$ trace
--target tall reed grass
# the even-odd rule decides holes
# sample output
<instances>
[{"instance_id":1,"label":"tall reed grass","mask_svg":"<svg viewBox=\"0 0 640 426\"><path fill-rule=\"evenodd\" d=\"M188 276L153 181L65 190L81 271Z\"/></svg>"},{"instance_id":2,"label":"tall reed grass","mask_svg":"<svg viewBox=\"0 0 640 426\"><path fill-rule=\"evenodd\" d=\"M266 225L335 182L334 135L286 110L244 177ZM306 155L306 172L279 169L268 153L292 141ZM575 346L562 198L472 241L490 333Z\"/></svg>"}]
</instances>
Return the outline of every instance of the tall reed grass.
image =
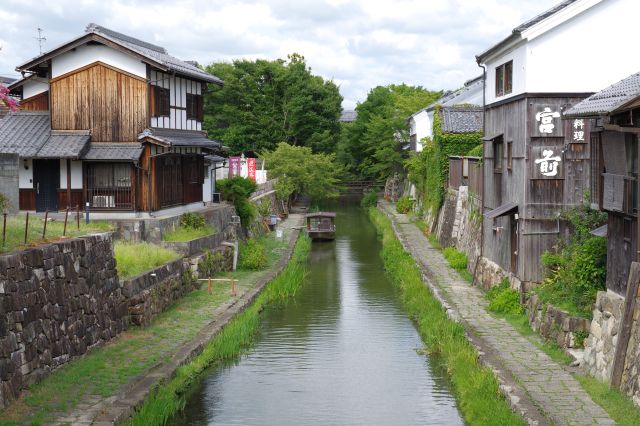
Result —
<instances>
[{"instance_id":1,"label":"tall reed grass","mask_svg":"<svg viewBox=\"0 0 640 426\"><path fill-rule=\"evenodd\" d=\"M408 314L415 323L423 341L426 345L429 353L436 354L442 358L452 383L458 406L467 425L525 425L524 420L513 412L499 390L497 380L490 369L479 364L477 352L465 336L465 331L462 325L450 319L441 305L433 296L423 282L420 270L411 255L406 252L394 234L390 220L373 207L370 211L370 217L381 235L383 246L382 255L386 272L391 280L399 289L399 296Z\"/></svg>"},{"instance_id":2,"label":"tall reed grass","mask_svg":"<svg viewBox=\"0 0 640 426\"><path fill-rule=\"evenodd\" d=\"M295 295L302 285L306 272L306 260L311 247L309 238L301 235L295 246L290 262L278 277L269 283L251 306L241 313L225 326L219 334L206 345L202 353L191 362L179 368L172 380L156 389L147 399L128 424L144 426L163 425L173 416L184 408L189 388L201 377L202 372L212 364L237 357L251 345L259 328L261 312L268 305L286 303L286 300Z\"/></svg>"}]
</instances>

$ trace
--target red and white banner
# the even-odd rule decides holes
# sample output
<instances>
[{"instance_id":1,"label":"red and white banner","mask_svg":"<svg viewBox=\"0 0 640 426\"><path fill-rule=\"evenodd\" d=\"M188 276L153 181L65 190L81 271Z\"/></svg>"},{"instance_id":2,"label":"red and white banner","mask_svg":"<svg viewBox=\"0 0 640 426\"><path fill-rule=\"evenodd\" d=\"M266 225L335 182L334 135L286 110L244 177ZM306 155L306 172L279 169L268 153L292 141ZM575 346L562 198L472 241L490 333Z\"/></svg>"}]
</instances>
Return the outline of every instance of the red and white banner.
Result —
<instances>
[{"instance_id":1,"label":"red and white banner","mask_svg":"<svg viewBox=\"0 0 640 426\"><path fill-rule=\"evenodd\" d=\"M241 174L241 170L240 157L230 157L228 158L229 164L229 176L227 177L231 178L235 176L240 176Z\"/></svg>"},{"instance_id":2,"label":"red and white banner","mask_svg":"<svg viewBox=\"0 0 640 426\"><path fill-rule=\"evenodd\" d=\"M247 161L248 174L248 178L254 181L256 181L256 159L254 158L248 158Z\"/></svg>"}]
</instances>

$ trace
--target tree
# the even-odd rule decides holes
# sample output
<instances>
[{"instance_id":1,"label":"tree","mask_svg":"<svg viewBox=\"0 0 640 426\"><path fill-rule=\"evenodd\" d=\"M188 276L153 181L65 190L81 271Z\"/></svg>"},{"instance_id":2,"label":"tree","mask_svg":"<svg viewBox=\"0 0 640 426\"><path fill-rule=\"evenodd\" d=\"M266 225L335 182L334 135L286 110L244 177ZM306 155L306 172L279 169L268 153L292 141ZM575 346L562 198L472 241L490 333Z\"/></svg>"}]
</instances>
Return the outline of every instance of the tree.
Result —
<instances>
[{"instance_id":1,"label":"tree","mask_svg":"<svg viewBox=\"0 0 640 426\"><path fill-rule=\"evenodd\" d=\"M286 61L279 59L274 61L260 60L253 61L237 60L231 63L213 63L205 69L225 81L224 88L205 94L205 129L212 138L218 139L230 148L232 154L255 153L275 149L277 144L284 141L292 145L309 147L315 152L333 152L340 134L339 120L342 98L336 85L312 74L303 56L293 53Z\"/></svg>"},{"instance_id":2,"label":"tree","mask_svg":"<svg viewBox=\"0 0 640 426\"><path fill-rule=\"evenodd\" d=\"M5 86L2 84L0 84L0 104L4 104L5 105L12 111L16 111L18 108L18 101L14 98L9 95L9 89Z\"/></svg>"},{"instance_id":3,"label":"tree","mask_svg":"<svg viewBox=\"0 0 640 426\"><path fill-rule=\"evenodd\" d=\"M287 199L294 195L303 194L308 195L315 200L337 196L338 190L339 176L342 172L341 168L335 160L335 154L313 153L311 147L304 147L294 146L283 142L279 143L276 150L263 153L270 178L278 178L276 189L278 197L282 199Z\"/></svg>"},{"instance_id":4,"label":"tree","mask_svg":"<svg viewBox=\"0 0 640 426\"><path fill-rule=\"evenodd\" d=\"M338 157L350 173L366 179L383 179L393 174L403 170L403 163L407 156L406 152L403 148L409 143L409 136L406 121L410 115L434 102L441 96L441 92L430 91L418 86L402 85L377 86L370 91L365 101L356 107L358 115L355 122L342 128L343 133L337 148Z\"/></svg>"}]
</instances>

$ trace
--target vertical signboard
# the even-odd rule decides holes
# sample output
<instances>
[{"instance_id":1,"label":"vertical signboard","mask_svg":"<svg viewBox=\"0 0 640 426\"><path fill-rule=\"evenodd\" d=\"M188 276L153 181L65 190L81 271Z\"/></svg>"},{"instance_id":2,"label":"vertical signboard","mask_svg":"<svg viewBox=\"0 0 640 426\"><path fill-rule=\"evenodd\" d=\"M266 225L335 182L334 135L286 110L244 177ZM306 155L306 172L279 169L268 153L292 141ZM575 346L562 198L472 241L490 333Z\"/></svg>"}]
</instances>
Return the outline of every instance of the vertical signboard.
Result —
<instances>
[{"instance_id":1,"label":"vertical signboard","mask_svg":"<svg viewBox=\"0 0 640 426\"><path fill-rule=\"evenodd\" d=\"M248 178L254 181L256 181L256 159L254 158L248 158L247 160L248 174Z\"/></svg>"},{"instance_id":2,"label":"vertical signboard","mask_svg":"<svg viewBox=\"0 0 640 426\"><path fill-rule=\"evenodd\" d=\"M230 157L228 158L229 164L229 176L227 177L231 178L235 176L240 176L240 157Z\"/></svg>"}]
</instances>

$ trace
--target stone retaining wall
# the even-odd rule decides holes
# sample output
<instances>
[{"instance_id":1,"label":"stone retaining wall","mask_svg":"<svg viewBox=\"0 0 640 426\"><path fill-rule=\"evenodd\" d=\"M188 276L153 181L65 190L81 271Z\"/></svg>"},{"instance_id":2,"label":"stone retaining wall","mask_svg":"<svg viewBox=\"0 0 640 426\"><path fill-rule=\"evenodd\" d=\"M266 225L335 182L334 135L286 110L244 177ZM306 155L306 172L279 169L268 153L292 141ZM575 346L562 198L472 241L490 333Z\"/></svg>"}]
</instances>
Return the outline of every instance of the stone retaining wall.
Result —
<instances>
[{"instance_id":1,"label":"stone retaining wall","mask_svg":"<svg viewBox=\"0 0 640 426\"><path fill-rule=\"evenodd\" d=\"M62 241L15 253L0 256L0 408L19 396L23 388L34 383L55 368L107 341L128 327L128 317L127 306L118 283L112 246L111 235L107 233Z\"/></svg>"},{"instance_id":2,"label":"stone retaining wall","mask_svg":"<svg viewBox=\"0 0 640 426\"><path fill-rule=\"evenodd\" d=\"M587 333L590 326L590 321L584 318L570 316L569 314L553 306L544 303L539 299L537 295L532 295L528 300L526 305L529 318L529 323L534 331L546 338L556 341L558 345L565 349L572 348L580 348L584 347L584 340L579 339L579 333Z\"/></svg>"},{"instance_id":3,"label":"stone retaining wall","mask_svg":"<svg viewBox=\"0 0 640 426\"><path fill-rule=\"evenodd\" d=\"M602 381L610 382L616 345L617 345L619 325L621 321L624 304L624 298L612 292L608 292L600 291L597 296L590 328L590 334L585 343L585 351L582 365L588 373Z\"/></svg>"}]
</instances>

